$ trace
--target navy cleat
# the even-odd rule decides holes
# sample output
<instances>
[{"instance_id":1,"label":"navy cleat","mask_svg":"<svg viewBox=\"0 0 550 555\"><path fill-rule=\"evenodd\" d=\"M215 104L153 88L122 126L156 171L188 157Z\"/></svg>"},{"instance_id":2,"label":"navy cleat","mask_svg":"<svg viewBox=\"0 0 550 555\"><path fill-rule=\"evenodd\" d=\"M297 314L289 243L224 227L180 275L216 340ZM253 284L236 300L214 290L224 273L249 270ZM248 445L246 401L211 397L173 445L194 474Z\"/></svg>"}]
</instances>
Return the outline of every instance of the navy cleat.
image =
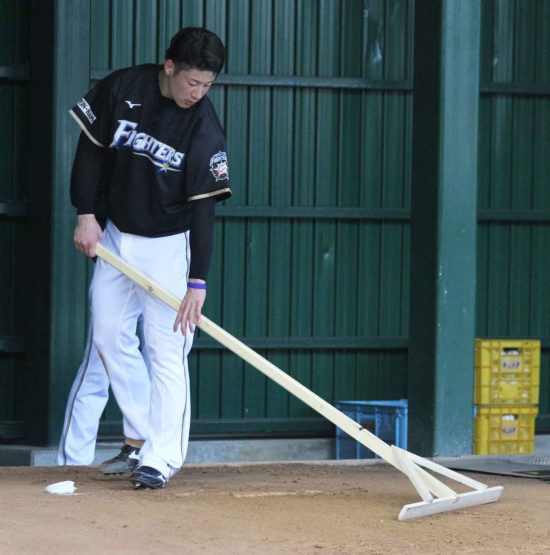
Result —
<instances>
[{"instance_id":1,"label":"navy cleat","mask_svg":"<svg viewBox=\"0 0 550 555\"><path fill-rule=\"evenodd\" d=\"M146 489L161 489L167 484L168 480L157 470L151 467L145 466L139 466L133 473L130 480L134 485L135 489L145 488Z\"/></svg>"},{"instance_id":2,"label":"navy cleat","mask_svg":"<svg viewBox=\"0 0 550 555\"><path fill-rule=\"evenodd\" d=\"M120 474L129 473L135 470L139 461L139 453L140 449L127 444L125 444L118 455L103 462L100 466L101 469L105 475Z\"/></svg>"}]
</instances>

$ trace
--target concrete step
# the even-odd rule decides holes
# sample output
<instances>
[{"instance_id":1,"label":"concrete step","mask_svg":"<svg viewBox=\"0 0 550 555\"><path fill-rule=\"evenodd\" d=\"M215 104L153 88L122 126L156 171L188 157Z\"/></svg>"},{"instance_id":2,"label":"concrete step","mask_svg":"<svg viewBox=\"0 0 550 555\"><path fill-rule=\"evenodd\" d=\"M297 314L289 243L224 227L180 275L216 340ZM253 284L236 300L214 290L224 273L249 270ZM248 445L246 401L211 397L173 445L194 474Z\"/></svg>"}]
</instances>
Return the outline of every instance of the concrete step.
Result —
<instances>
[{"instance_id":1,"label":"concrete step","mask_svg":"<svg viewBox=\"0 0 550 555\"><path fill-rule=\"evenodd\" d=\"M326 460L333 459L335 455L334 438L309 438L307 439L260 439L226 440L198 440L190 442L186 463L260 462L265 461ZM25 446L6 446L0 446L0 466L56 466L57 448ZM121 446L120 442L114 443L98 443L96 447L95 465L118 454Z\"/></svg>"},{"instance_id":2,"label":"concrete step","mask_svg":"<svg viewBox=\"0 0 550 555\"><path fill-rule=\"evenodd\" d=\"M186 463L199 464L222 463L237 463L279 461L322 461L335 459L335 438L309 438L307 439L263 439L221 440L196 440L190 442ZM0 445L0 466L56 466L56 448L29 446ZM98 443L94 465L117 455L121 446L120 442L114 443ZM550 435L536 435L535 440L535 456L550 456Z\"/></svg>"}]
</instances>

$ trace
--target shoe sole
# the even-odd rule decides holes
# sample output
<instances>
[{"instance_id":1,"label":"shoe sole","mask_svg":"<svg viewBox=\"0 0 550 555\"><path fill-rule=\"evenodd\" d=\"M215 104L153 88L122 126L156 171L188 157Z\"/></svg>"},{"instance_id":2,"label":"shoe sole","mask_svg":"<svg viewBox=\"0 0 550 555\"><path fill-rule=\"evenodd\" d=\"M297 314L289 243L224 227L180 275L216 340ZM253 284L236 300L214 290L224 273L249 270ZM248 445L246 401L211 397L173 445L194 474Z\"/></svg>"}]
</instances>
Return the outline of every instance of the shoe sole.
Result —
<instances>
[{"instance_id":1,"label":"shoe sole","mask_svg":"<svg viewBox=\"0 0 550 555\"><path fill-rule=\"evenodd\" d=\"M132 473L135 469L137 465L132 467L125 466L123 469L121 466L116 466L112 465L111 467L104 467L101 469L104 475L117 475L128 474Z\"/></svg>"},{"instance_id":2,"label":"shoe sole","mask_svg":"<svg viewBox=\"0 0 550 555\"><path fill-rule=\"evenodd\" d=\"M166 484L154 484L154 485L148 482L138 479L132 477L131 481L134 485L134 489L151 489L153 490L165 488Z\"/></svg>"}]
</instances>

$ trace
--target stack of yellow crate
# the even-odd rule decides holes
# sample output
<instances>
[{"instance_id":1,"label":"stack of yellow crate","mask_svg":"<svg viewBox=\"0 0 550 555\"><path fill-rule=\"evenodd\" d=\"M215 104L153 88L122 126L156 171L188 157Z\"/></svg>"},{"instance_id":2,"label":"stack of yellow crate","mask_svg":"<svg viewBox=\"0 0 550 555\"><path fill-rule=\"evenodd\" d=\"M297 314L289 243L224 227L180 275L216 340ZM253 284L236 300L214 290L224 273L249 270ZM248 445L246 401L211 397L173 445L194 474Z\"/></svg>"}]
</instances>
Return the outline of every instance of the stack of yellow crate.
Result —
<instances>
[{"instance_id":1,"label":"stack of yellow crate","mask_svg":"<svg viewBox=\"0 0 550 555\"><path fill-rule=\"evenodd\" d=\"M540 369L540 340L508 340L476 339L475 380L475 390L474 395L475 405L474 454L484 455L501 454L531 454L534 450L535 420L538 413Z\"/></svg>"}]
</instances>

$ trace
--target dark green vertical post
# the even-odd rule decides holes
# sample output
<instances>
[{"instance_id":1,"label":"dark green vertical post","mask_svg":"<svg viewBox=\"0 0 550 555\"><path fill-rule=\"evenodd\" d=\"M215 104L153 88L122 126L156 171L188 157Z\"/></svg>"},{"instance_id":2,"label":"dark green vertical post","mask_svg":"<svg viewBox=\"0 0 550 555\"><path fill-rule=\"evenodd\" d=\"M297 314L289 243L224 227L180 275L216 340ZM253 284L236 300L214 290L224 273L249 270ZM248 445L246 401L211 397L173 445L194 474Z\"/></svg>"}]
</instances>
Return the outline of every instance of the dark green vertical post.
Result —
<instances>
[{"instance_id":1,"label":"dark green vertical post","mask_svg":"<svg viewBox=\"0 0 550 555\"><path fill-rule=\"evenodd\" d=\"M49 443L57 442L61 429L68 388L81 358L87 313L87 302L86 259L75 251L72 242L72 236L75 223L75 212L69 201L69 185L71 168L80 129L69 115L68 110L88 90L90 82L90 0L56 0L55 5L54 21L55 27L54 59L53 79L55 92L53 110L53 139L52 236L51 279L50 400L48 424Z\"/></svg>"},{"instance_id":2,"label":"dark green vertical post","mask_svg":"<svg viewBox=\"0 0 550 555\"><path fill-rule=\"evenodd\" d=\"M475 331L477 147L479 83L480 4L477 0L421 0L415 6L413 132L413 176L411 206L411 285L409 366L410 446L412 451L425 455L454 455L471 453L472 434L474 337Z\"/></svg>"}]
</instances>

